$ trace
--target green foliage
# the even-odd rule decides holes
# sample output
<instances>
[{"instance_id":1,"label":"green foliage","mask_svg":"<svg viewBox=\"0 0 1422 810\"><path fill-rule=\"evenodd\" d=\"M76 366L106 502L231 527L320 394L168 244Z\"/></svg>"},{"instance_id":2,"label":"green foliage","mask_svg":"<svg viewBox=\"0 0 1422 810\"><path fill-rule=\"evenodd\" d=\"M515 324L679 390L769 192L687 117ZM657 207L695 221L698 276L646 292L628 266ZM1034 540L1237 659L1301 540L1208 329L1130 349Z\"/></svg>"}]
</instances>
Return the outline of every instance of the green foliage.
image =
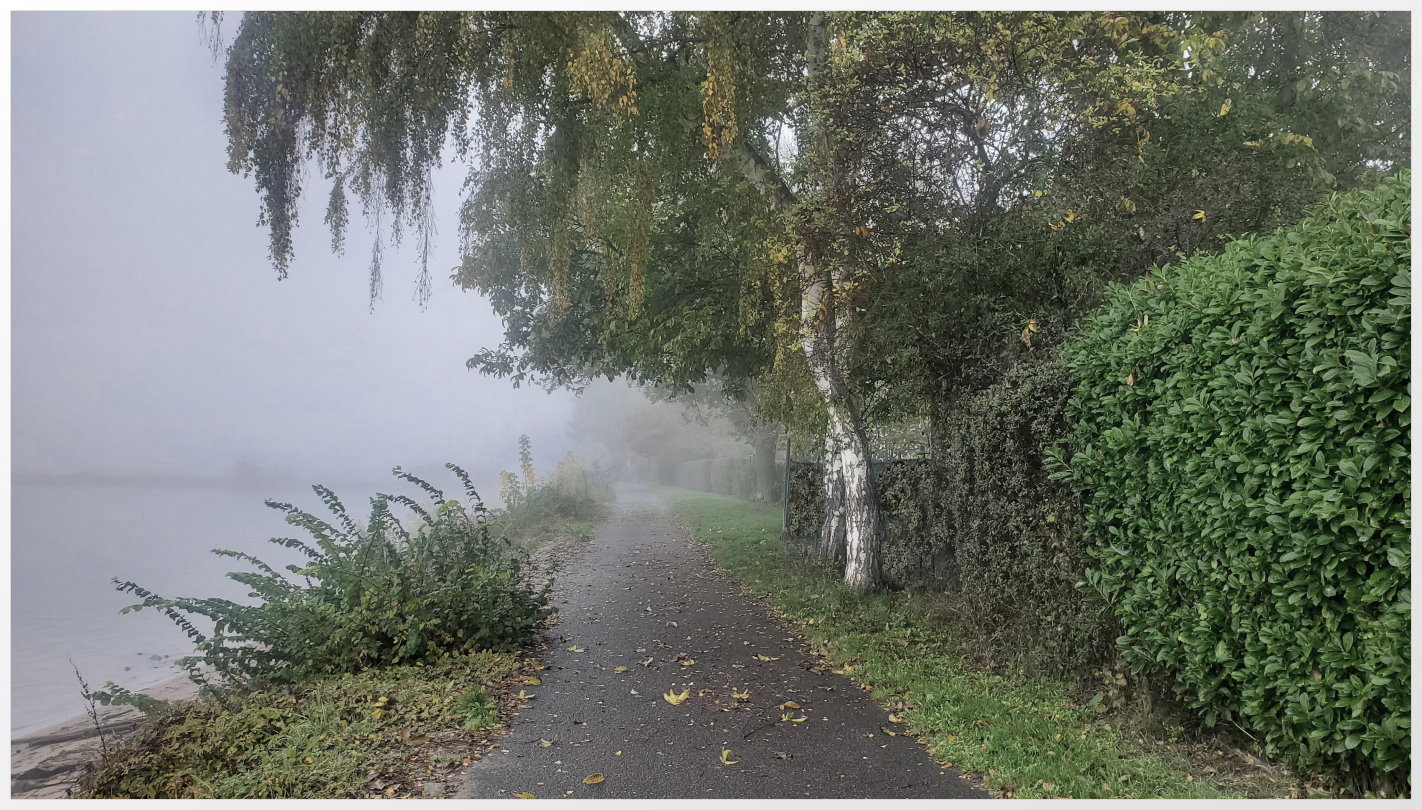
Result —
<instances>
[{"instance_id":1,"label":"green foliage","mask_svg":"<svg viewBox=\"0 0 1422 810\"><path fill-rule=\"evenodd\" d=\"M219 598L163 598L131 582L117 583L118 590L135 594L143 600L125 611L149 608L163 612L195 641L197 653L179 661L200 684L213 672L227 683L291 682L320 673L356 672L369 667L420 662L463 651L516 649L532 639L536 627L549 613L548 582L538 583L538 571L503 539L491 532L482 503L463 469L449 465L466 489L467 503L449 499L432 485L395 467L395 475L420 487L430 499L429 509L407 495L375 495L367 525L359 527L332 490L319 486L312 487L334 518L331 523L287 503L268 501L266 505L287 513L286 522L309 533L312 539L272 538L274 544L297 550L307 558L303 564L286 566L286 575L250 554L220 549L213 553L248 562L256 571L230 573L228 577L249 587L255 604L242 604ZM411 530L390 511L392 502L407 506L419 520ZM212 621L212 633L204 633L193 621L199 617Z\"/></svg>"},{"instance_id":2,"label":"green foliage","mask_svg":"<svg viewBox=\"0 0 1422 810\"><path fill-rule=\"evenodd\" d=\"M1077 320L1099 304L1105 284L1134 280L1146 266L1220 248L1236 234L1267 231L1291 223L1326 193L1372 182L1410 161L1408 23L1404 12L1171 12L1144 16L1167 29L1166 37L1216 37L1224 43L1203 68L1177 74L1175 89L1147 107L1128 91L1133 110L1106 125L1074 129L1075 143L1056 151L1032 142L1059 95L1024 92L1010 114L977 96L964 118L989 122L991 138L1021 138L1023 147L993 153L1005 182L998 197L954 219L952 227L935 227L946 204L924 196L956 194L950 181L920 192L912 183L917 167L877 172L875 203L904 218L899 251L864 297L854 374L868 386L898 387L938 410L998 381L1014 363L1060 343ZM1106 14L1111 30L1143 40L1139 46L1150 51L1161 32L1129 27L1141 21ZM883 153L910 147L893 146L885 135Z\"/></svg>"},{"instance_id":3,"label":"green foliage","mask_svg":"<svg viewBox=\"0 0 1422 810\"><path fill-rule=\"evenodd\" d=\"M1406 790L1410 760L1410 515L1409 482L1410 177L1405 173L1371 190L1333 197L1297 226L1233 242L1223 253L1157 269L1140 282L1115 290L1109 302L1086 321L1064 358L1080 382L1070 406L1075 425L1070 475L1082 490L1091 563L1085 582L1112 604L1124 630L1117 643L1128 662L1140 670L1173 677L1179 696L1211 721L1232 721L1257 738L1268 752L1362 789Z\"/></svg>"},{"instance_id":4,"label":"green foliage","mask_svg":"<svg viewBox=\"0 0 1422 810\"><path fill-rule=\"evenodd\" d=\"M391 783L403 794L418 791L419 780L429 779L448 754L428 740L458 740L461 732L498 722L497 705L487 688L513 675L519 662L511 655L481 652L457 655L423 664L382 668L350 674L315 677L290 685L241 690L187 704L177 704L158 716L84 781L82 798L366 798L373 784ZM450 759L457 765L468 751L460 747Z\"/></svg>"}]
</instances>

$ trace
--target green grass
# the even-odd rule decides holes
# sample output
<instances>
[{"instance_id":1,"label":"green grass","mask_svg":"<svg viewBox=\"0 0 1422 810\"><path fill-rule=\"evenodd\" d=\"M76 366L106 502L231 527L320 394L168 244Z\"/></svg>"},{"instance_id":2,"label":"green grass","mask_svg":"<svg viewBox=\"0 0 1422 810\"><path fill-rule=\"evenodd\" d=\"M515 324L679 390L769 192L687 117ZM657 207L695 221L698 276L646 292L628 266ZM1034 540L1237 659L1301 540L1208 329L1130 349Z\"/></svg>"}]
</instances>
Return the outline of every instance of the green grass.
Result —
<instances>
[{"instance_id":1,"label":"green grass","mask_svg":"<svg viewBox=\"0 0 1422 810\"><path fill-rule=\"evenodd\" d=\"M291 687L251 690L177 705L154 718L134 740L103 764L84 784L83 798L356 798L377 794L405 796L418 794L420 781L437 779L477 756L477 737L470 733L499 723L497 686L518 677L518 656L483 652L454 657L438 664L380 668L356 674L316 678Z\"/></svg>"},{"instance_id":2,"label":"green grass","mask_svg":"<svg viewBox=\"0 0 1422 810\"><path fill-rule=\"evenodd\" d=\"M686 519L695 538L710 544L717 562L762 596L835 664L850 666L850 675L905 721L912 734L923 740L938 762L980 775L989 789L1001 795L1025 798L1210 798L1281 795L1288 788L1260 773L1214 778L1190 758L1190 747L1128 733L1093 707L1074 700L1066 684L1008 673L982 671L967 664L964 648L950 626L936 618L928 597L907 592L858 597L780 541L781 508L698 492L665 488L663 492Z\"/></svg>"}]
</instances>

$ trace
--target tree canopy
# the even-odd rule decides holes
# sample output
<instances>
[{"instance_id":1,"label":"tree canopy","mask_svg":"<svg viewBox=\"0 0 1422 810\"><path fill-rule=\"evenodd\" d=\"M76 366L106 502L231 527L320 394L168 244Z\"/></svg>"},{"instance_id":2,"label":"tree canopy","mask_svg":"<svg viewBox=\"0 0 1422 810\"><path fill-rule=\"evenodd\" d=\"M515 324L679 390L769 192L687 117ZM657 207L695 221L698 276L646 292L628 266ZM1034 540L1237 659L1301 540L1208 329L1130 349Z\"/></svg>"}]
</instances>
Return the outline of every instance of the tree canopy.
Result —
<instances>
[{"instance_id":1,"label":"tree canopy","mask_svg":"<svg viewBox=\"0 0 1422 810\"><path fill-rule=\"evenodd\" d=\"M455 283L487 295L505 324L504 342L473 355L469 367L522 382L575 387L595 376L618 376L684 391L713 374L734 393L755 383L768 412L786 422L811 411L826 434L826 550L850 547L847 577L859 588L876 587L876 519L865 420L944 401L996 377L1015 354L1051 343L1109 281L1137 274L1157 260L1216 247L1226 235L1286 222L1325 189L1362 183L1406 159L1409 144L1406 18L1383 13L851 12L270 12L246 14L228 54L227 115L231 168L255 178L278 272L288 272L299 202L312 165L329 185L328 224L337 251L355 209L377 232L369 273L372 297L381 289L383 244L413 234L422 255L420 294L430 291L431 175L447 159L468 165Z\"/></svg>"}]
</instances>

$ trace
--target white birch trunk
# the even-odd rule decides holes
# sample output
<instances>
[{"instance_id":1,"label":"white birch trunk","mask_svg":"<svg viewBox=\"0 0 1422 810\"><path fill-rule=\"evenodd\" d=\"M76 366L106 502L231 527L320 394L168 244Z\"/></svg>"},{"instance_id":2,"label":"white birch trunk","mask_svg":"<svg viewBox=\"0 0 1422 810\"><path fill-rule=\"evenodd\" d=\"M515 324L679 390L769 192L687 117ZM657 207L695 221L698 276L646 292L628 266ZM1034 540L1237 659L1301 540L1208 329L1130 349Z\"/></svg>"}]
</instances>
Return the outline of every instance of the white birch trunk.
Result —
<instances>
[{"instance_id":1,"label":"white birch trunk","mask_svg":"<svg viewBox=\"0 0 1422 810\"><path fill-rule=\"evenodd\" d=\"M844 550L844 582L857 592L872 592L882 587L882 516L873 482L869 445L850 392L842 379L835 341L837 323L833 295L833 274L802 262L800 269L803 287L801 319L804 332L803 345L811 374L827 408L825 483L825 517L821 538L821 552Z\"/></svg>"},{"instance_id":2,"label":"white birch trunk","mask_svg":"<svg viewBox=\"0 0 1422 810\"><path fill-rule=\"evenodd\" d=\"M842 564L845 558L846 537L845 532L846 523L845 519L844 482L837 441L831 431L827 431L824 450L823 485L824 520L822 524L820 542L820 556L830 563Z\"/></svg>"}]
</instances>

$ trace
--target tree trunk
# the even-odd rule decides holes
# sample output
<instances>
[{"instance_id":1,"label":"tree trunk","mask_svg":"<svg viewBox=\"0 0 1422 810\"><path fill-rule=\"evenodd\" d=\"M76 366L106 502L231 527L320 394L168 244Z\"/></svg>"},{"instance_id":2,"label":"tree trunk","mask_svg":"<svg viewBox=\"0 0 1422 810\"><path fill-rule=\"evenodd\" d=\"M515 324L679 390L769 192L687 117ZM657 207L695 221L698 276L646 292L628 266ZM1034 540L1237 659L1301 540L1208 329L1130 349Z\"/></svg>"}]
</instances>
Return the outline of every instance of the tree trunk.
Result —
<instances>
[{"instance_id":1,"label":"tree trunk","mask_svg":"<svg viewBox=\"0 0 1422 810\"><path fill-rule=\"evenodd\" d=\"M754 439L754 452L755 496L756 500L767 503L775 502L776 454L778 435L774 430L764 429L756 432Z\"/></svg>"},{"instance_id":2,"label":"tree trunk","mask_svg":"<svg viewBox=\"0 0 1422 810\"><path fill-rule=\"evenodd\" d=\"M819 549L821 558L833 564L843 564L845 560L846 542L846 527L844 478L836 440L830 430L826 434L823 471L824 519L822 523Z\"/></svg>"},{"instance_id":3,"label":"tree trunk","mask_svg":"<svg viewBox=\"0 0 1422 810\"><path fill-rule=\"evenodd\" d=\"M845 547L845 582L858 592L872 592L882 586L881 543L882 520L872 477L869 446L852 390L844 380L839 356L845 349L839 340L837 320L852 318L853 307L838 299L837 291L850 288L848 271L820 247L832 244L841 223L819 221L819 212L844 203L844 172L834 165L833 144L824 126L813 126L800 133L802 146L816 168L818 191L801 200L767 159L758 153L744 137L738 139L728 156L734 169L765 193L772 206L796 222L798 274L801 286L800 331L811 374L829 413L826 453L826 520L822 527L821 549L828 550ZM821 80L828 60L831 37L827 12L810 12L805 47L806 87L813 90Z\"/></svg>"},{"instance_id":4,"label":"tree trunk","mask_svg":"<svg viewBox=\"0 0 1422 810\"><path fill-rule=\"evenodd\" d=\"M882 586L882 514L872 476L872 464L867 438L857 421L831 409L830 427L839 445L840 473L845 521L845 583L854 590L863 593L878 591Z\"/></svg>"},{"instance_id":5,"label":"tree trunk","mask_svg":"<svg viewBox=\"0 0 1422 810\"><path fill-rule=\"evenodd\" d=\"M869 444L851 392L843 379L838 356L842 347L836 345L837 323L834 298L835 274L802 261L800 268L803 289L802 308L803 347L812 377L826 404L828 414L825 455L825 517L821 537L821 552L844 549L844 582L854 590L864 594L882 588L882 516L872 476L872 460Z\"/></svg>"}]
</instances>

